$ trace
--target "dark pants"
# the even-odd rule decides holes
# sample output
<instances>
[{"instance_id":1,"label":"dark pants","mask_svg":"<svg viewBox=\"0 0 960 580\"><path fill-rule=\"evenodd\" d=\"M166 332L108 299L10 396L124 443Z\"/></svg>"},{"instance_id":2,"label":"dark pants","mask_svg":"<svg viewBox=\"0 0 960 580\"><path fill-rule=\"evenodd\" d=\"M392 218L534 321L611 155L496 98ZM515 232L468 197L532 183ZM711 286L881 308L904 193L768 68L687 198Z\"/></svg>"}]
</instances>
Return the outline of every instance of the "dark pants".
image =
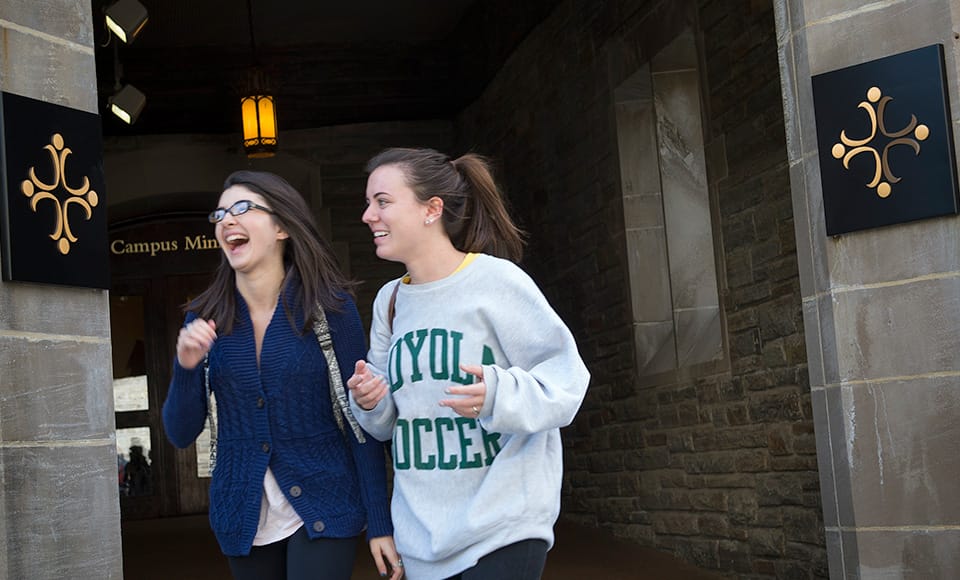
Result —
<instances>
[{"instance_id":1,"label":"dark pants","mask_svg":"<svg viewBox=\"0 0 960 580\"><path fill-rule=\"evenodd\" d=\"M540 580L544 568L547 551L547 544L543 539L520 541L497 550L479 559L476 565L446 580Z\"/></svg>"},{"instance_id":2,"label":"dark pants","mask_svg":"<svg viewBox=\"0 0 960 580\"><path fill-rule=\"evenodd\" d=\"M350 580L354 564L357 538L325 538L314 540L309 538L305 529L301 527L297 532L288 538L268 545L252 547L250 555L241 557L228 557L231 572L236 580Z\"/></svg>"}]
</instances>

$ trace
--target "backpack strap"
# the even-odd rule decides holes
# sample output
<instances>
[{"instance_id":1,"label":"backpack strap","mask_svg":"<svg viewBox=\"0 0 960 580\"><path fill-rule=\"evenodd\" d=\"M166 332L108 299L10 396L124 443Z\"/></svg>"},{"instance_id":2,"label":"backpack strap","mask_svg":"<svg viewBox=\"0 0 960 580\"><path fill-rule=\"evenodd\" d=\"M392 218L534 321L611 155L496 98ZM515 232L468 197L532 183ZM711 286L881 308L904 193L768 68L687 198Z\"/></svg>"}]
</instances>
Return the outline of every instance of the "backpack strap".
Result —
<instances>
[{"instance_id":1,"label":"backpack strap","mask_svg":"<svg viewBox=\"0 0 960 580\"><path fill-rule=\"evenodd\" d=\"M205 392L207 401L207 420L210 439L209 444L209 473L212 474L215 468L217 452L217 428L216 405L215 396L211 389L210 380L209 352L204 356L203 365L203 372Z\"/></svg>"},{"instance_id":2,"label":"backpack strap","mask_svg":"<svg viewBox=\"0 0 960 580\"><path fill-rule=\"evenodd\" d=\"M392 332L392 325L396 312L396 300L399 288L403 281L402 277L394 287L393 291L392 291L388 305L388 320L387 318L388 331Z\"/></svg>"},{"instance_id":3,"label":"backpack strap","mask_svg":"<svg viewBox=\"0 0 960 580\"><path fill-rule=\"evenodd\" d=\"M327 362L329 376L330 392L334 416L341 431L344 432L344 419L348 423L356 438L361 443L365 443L365 436L351 410L342 379L339 366L334 350L327 317L321 305L317 303L316 320L313 328Z\"/></svg>"}]
</instances>

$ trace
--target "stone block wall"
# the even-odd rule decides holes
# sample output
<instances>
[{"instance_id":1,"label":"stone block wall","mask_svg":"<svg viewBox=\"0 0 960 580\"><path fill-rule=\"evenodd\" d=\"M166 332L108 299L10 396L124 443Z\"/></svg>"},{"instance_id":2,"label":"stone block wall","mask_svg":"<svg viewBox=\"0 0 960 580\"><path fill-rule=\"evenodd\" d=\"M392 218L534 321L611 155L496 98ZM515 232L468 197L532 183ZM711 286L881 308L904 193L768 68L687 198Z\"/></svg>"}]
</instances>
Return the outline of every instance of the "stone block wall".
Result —
<instances>
[{"instance_id":1,"label":"stone block wall","mask_svg":"<svg viewBox=\"0 0 960 580\"><path fill-rule=\"evenodd\" d=\"M107 291L11 282L0 282L0 479L0 578L71 579L121 579L120 517L112 393L111 352ZM97 113L92 14L89 2L82 0L54 0L38 3L22 0L0 1L0 90L89 112Z\"/></svg>"},{"instance_id":2,"label":"stone block wall","mask_svg":"<svg viewBox=\"0 0 960 580\"><path fill-rule=\"evenodd\" d=\"M820 471L826 542L831 578L960 578L960 482L955 441L960 437L960 332L960 263L958 217L953 215L832 236L826 235L819 155L830 153L819 150L811 80L813 76L931 45L942 44L953 141L960 138L960 36L960 2L953 0L866 3L823 0L776 0L775 6L784 106L787 112L787 148L791 171L802 300ZM852 110L860 98L837 95L837 103L849 102ZM911 89L937 91L937 87L919 85Z\"/></svg>"},{"instance_id":3,"label":"stone block wall","mask_svg":"<svg viewBox=\"0 0 960 580\"><path fill-rule=\"evenodd\" d=\"M562 517L611 530L618 535L673 552L691 562L741 578L826 578L827 568L801 304L773 4L758 0L665 2L569 0L561 3L508 60L485 93L456 119L459 148L492 155L521 225L531 233L525 265L575 334L594 379L575 425L565 430L566 468ZM711 190L727 356L719 369L679 371L669 383L640 387L633 350L630 293L618 161L613 89L688 26L694 31L699 46L707 172Z\"/></svg>"}]
</instances>

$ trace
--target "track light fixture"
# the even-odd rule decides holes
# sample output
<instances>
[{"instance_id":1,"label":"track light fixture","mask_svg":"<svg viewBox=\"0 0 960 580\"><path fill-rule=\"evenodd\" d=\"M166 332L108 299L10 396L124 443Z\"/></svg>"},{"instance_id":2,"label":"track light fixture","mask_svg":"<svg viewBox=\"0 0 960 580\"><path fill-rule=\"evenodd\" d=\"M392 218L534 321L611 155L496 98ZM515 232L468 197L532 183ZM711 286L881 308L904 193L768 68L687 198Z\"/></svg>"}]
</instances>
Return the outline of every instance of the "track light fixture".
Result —
<instances>
[{"instance_id":1,"label":"track light fixture","mask_svg":"<svg viewBox=\"0 0 960 580\"><path fill-rule=\"evenodd\" d=\"M148 18L148 13L145 7L136 0L118 0L105 9L105 18L107 27L122 41L127 44L132 43L147 22Z\"/></svg>"},{"instance_id":2,"label":"track light fixture","mask_svg":"<svg viewBox=\"0 0 960 580\"><path fill-rule=\"evenodd\" d=\"M146 104L146 95L132 85L121 83L122 73L122 67L119 60L118 44L114 42L114 94L108 99L107 106L111 112L127 124L132 124L136 121Z\"/></svg>"},{"instance_id":3,"label":"track light fixture","mask_svg":"<svg viewBox=\"0 0 960 580\"><path fill-rule=\"evenodd\" d=\"M146 96L132 85L125 85L109 99L109 106L112 113L128 124L133 124L137 119L146 104Z\"/></svg>"}]
</instances>

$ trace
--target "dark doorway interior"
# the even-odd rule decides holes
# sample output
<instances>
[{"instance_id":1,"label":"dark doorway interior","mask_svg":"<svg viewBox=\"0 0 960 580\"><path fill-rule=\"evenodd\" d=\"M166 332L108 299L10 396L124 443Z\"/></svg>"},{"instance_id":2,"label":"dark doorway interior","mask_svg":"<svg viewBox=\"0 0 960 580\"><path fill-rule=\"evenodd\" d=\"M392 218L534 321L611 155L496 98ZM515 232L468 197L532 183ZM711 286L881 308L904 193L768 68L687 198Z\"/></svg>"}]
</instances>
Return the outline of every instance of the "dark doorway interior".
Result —
<instances>
[{"instance_id":1,"label":"dark doorway interior","mask_svg":"<svg viewBox=\"0 0 960 580\"><path fill-rule=\"evenodd\" d=\"M111 229L112 286L110 295L118 465L118 485L123 521L207 513L209 480L206 465L207 453L203 438L189 448L179 451L167 442L162 423L161 411L170 378L176 337L183 319L182 306L206 287L220 257L205 217L181 216L173 221L167 217L142 220Z\"/></svg>"}]
</instances>

